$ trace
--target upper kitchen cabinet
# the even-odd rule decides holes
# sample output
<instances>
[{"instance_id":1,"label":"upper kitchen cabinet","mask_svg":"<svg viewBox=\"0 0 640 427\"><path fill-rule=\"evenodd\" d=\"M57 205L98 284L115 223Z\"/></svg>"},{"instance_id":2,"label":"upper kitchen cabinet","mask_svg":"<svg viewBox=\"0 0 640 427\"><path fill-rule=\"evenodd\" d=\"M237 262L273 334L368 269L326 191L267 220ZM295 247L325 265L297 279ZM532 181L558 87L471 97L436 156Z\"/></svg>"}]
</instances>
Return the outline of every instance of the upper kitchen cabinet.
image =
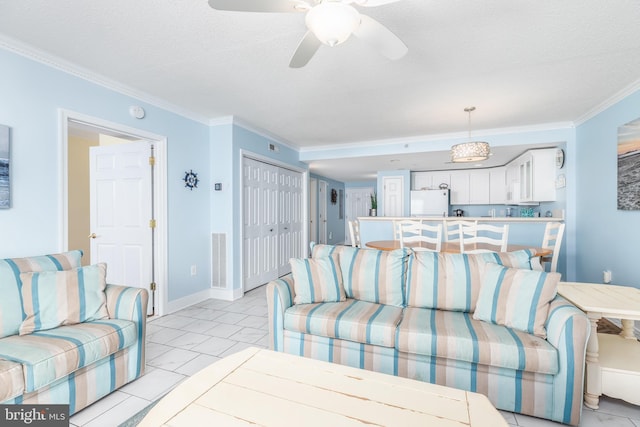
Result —
<instances>
[{"instance_id":1,"label":"upper kitchen cabinet","mask_svg":"<svg viewBox=\"0 0 640 427\"><path fill-rule=\"evenodd\" d=\"M521 204L524 203L534 203L552 201L556 201L556 192L555 181L556 177L555 166L556 148L546 149L530 150L517 158L507 166L507 176L508 192L507 203Z\"/></svg>"},{"instance_id":2,"label":"upper kitchen cabinet","mask_svg":"<svg viewBox=\"0 0 640 427\"><path fill-rule=\"evenodd\" d=\"M412 183L411 190L435 189L439 189L441 184L445 184L450 188L450 171L427 171L423 172L416 172L412 173Z\"/></svg>"}]
</instances>

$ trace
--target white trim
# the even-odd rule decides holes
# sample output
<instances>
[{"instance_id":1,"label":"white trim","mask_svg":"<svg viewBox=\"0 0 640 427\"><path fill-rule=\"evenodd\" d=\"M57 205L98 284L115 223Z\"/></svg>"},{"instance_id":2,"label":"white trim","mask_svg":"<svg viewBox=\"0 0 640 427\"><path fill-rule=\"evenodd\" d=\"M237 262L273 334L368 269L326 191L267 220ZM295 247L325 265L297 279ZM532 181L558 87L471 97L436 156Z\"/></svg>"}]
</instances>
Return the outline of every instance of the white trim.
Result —
<instances>
[{"instance_id":1,"label":"white trim","mask_svg":"<svg viewBox=\"0 0 640 427\"><path fill-rule=\"evenodd\" d=\"M266 130L257 126L251 124L243 120L233 116L233 124L256 134L288 148L297 152L299 152L300 148L291 142Z\"/></svg>"},{"instance_id":2,"label":"white trim","mask_svg":"<svg viewBox=\"0 0 640 427\"><path fill-rule=\"evenodd\" d=\"M639 90L640 90L640 79L633 83L607 99L595 107L591 109L586 113L574 121L576 127L581 125L592 118L601 113L615 104Z\"/></svg>"},{"instance_id":3,"label":"white trim","mask_svg":"<svg viewBox=\"0 0 640 427\"><path fill-rule=\"evenodd\" d=\"M242 193L244 186L243 163L245 158L247 158L296 172L301 173L302 177L302 222L302 243L301 254L305 254L308 246L308 197L309 199L308 189L309 171L304 169L266 156L260 155L244 149L240 149L239 154L239 169L238 178L240 195L239 200L240 223L239 230L239 238L234 240L240 244L239 257L240 274L239 276L240 288L233 288L234 296L236 289L240 291L240 296L243 296L245 287L243 273L244 261L243 256L244 250L243 246L244 238L243 213L244 215ZM234 255L233 252L228 259L233 259ZM237 273L234 270L233 275Z\"/></svg>"},{"instance_id":4,"label":"white trim","mask_svg":"<svg viewBox=\"0 0 640 427\"><path fill-rule=\"evenodd\" d=\"M210 119L208 123L209 126L230 125L233 125L234 116L223 116L222 117L214 118Z\"/></svg>"},{"instance_id":5,"label":"white trim","mask_svg":"<svg viewBox=\"0 0 640 427\"><path fill-rule=\"evenodd\" d=\"M207 289L169 302L167 307L166 314L170 314L204 301L211 298L211 293L209 289Z\"/></svg>"},{"instance_id":6,"label":"white trim","mask_svg":"<svg viewBox=\"0 0 640 427\"><path fill-rule=\"evenodd\" d=\"M301 153L316 153L328 151L368 147L397 145L415 143L449 140L468 138L468 132L454 132L450 133L436 134L397 138L392 138L376 140L365 140L361 141L320 146L312 146L302 147L297 150ZM555 130L562 129L570 129L575 127L572 122L559 122L557 123L551 123L527 126L478 130L473 131L473 137L489 136L505 134Z\"/></svg>"},{"instance_id":7,"label":"white trim","mask_svg":"<svg viewBox=\"0 0 640 427\"><path fill-rule=\"evenodd\" d=\"M234 289L211 289L210 291L209 298L217 299L227 301L234 301L243 297L244 291L243 293L243 288L236 288Z\"/></svg>"},{"instance_id":8,"label":"white trim","mask_svg":"<svg viewBox=\"0 0 640 427\"><path fill-rule=\"evenodd\" d=\"M177 114L181 116L204 124L208 124L208 118L162 99L136 89L101 75L91 70L84 68L58 57L12 38L0 34L0 47L14 53L66 73L127 96L132 97L149 104Z\"/></svg>"},{"instance_id":9,"label":"white trim","mask_svg":"<svg viewBox=\"0 0 640 427\"><path fill-rule=\"evenodd\" d=\"M58 210L61 223L59 230L60 251L68 250L68 161L68 125L69 121L81 123L86 125L110 130L138 138L148 140L154 143L156 161L154 170L155 174L154 180L155 184L154 191L156 228L155 247L155 280L158 285L158 293L159 299L156 306L156 315L163 315L168 305L168 242L167 169L168 160L167 153L167 138L163 136L64 109L58 109L59 123L59 159L60 168L58 193L62 195Z\"/></svg>"}]
</instances>

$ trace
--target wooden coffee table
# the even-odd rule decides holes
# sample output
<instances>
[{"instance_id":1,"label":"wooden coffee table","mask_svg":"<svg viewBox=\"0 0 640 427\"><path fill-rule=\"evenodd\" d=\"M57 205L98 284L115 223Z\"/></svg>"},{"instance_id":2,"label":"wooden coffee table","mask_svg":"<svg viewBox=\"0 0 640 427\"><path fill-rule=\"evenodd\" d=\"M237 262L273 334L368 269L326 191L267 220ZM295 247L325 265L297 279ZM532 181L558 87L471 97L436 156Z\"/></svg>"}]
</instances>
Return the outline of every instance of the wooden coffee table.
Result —
<instances>
[{"instance_id":1,"label":"wooden coffee table","mask_svg":"<svg viewBox=\"0 0 640 427\"><path fill-rule=\"evenodd\" d=\"M140 426L252 425L289 426L378 425L425 426L429 425L448 426L507 426L506 421L484 395L408 379L344 366L257 348L249 348L212 364L183 382L161 400L142 421Z\"/></svg>"},{"instance_id":2,"label":"wooden coffee table","mask_svg":"<svg viewBox=\"0 0 640 427\"><path fill-rule=\"evenodd\" d=\"M591 330L586 351L586 377L584 402L587 407L597 410L599 403L599 398L602 394L621 399L640 406L640 344L634 334L634 320L640 320L640 289L624 286L568 282L561 282L558 287L558 293L586 313L591 323ZM622 329L619 335L597 333L598 320L603 317L621 319Z\"/></svg>"}]
</instances>

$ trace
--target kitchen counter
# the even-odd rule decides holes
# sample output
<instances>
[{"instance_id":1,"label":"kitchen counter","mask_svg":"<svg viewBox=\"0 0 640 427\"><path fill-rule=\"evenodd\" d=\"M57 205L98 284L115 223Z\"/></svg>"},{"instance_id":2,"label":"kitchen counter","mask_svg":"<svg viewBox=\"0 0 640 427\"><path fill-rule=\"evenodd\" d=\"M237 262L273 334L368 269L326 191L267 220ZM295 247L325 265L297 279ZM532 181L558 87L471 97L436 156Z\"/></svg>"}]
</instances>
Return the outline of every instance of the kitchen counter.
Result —
<instances>
[{"instance_id":1,"label":"kitchen counter","mask_svg":"<svg viewBox=\"0 0 640 427\"><path fill-rule=\"evenodd\" d=\"M469 217L465 216L461 217L452 216L446 217L380 217L363 216L365 217L358 217L359 222L368 221L380 221L385 222L392 221L415 220L421 220L426 222L449 221L464 220L469 221L488 222L511 223L535 223L558 222L563 222L564 218L554 217L491 217L487 216L475 217Z\"/></svg>"}]
</instances>

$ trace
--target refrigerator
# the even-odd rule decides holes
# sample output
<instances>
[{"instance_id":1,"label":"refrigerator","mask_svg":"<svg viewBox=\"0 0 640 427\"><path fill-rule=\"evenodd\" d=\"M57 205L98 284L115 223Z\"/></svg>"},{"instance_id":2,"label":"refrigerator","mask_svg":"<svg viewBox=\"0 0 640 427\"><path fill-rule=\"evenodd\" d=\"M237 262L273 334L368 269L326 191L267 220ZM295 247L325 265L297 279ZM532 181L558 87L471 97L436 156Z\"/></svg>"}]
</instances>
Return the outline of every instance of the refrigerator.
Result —
<instances>
[{"instance_id":1,"label":"refrigerator","mask_svg":"<svg viewBox=\"0 0 640 427\"><path fill-rule=\"evenodd\" d=\"M411 205L410 216L432 216L445 217L449 215L449 205L450 189L439 189L437 190L419 190L411 191Z\"/></svg>"}]
</instances>

